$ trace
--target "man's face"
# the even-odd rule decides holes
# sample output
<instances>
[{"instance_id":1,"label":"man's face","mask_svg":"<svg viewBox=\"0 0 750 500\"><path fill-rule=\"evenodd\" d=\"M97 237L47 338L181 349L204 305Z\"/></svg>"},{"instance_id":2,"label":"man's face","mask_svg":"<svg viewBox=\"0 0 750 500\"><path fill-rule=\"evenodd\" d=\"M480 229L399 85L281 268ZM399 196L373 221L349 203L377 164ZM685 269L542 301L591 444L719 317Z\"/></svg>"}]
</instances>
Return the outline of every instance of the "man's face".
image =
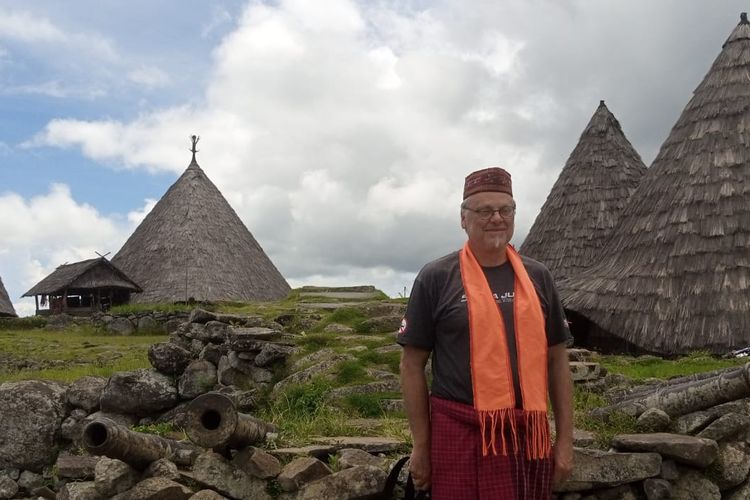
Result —
<instances>
[{"instance_id":1,"label":"man's face","mask_svg":"<svg viewBox=\"0 0 750 500\"><path fill-rule=\"evenodd\" d=\"M508 206L515 208L515 202L510 194L495 192L481 192L468 197L462 206L466 208L461 211L461 226L466 232L472 248L489 253L506 249L505 248L513 236L515 210L508 216L504 217L500 215L499 210L508 210ZM483 218L481 214L475 211L494 210L489 218Z\"/></svg>"}]
</instances>

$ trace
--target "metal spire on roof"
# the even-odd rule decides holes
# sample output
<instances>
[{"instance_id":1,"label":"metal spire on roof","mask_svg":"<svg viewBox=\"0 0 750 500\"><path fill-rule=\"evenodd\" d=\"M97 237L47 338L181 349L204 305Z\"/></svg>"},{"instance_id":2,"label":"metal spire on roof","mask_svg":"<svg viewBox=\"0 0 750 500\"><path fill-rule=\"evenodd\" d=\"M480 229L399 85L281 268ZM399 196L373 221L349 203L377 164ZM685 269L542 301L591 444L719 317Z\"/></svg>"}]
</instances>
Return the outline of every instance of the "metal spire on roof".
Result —
<instances>
[{"instance_id":1,"label":"metal spire on roof","mask_svg":"<svg viewBox=\"0 0 750 500\"><path fill-rule=\"evenodd\" d=\"M192 146L190 151L191 151L193 155L192 158L192 163L196 163L196 159L195 155L199 150L196 149L197 144L200 139L200 137L195 135L191 135Z\"/></svg>"}]
</instances>

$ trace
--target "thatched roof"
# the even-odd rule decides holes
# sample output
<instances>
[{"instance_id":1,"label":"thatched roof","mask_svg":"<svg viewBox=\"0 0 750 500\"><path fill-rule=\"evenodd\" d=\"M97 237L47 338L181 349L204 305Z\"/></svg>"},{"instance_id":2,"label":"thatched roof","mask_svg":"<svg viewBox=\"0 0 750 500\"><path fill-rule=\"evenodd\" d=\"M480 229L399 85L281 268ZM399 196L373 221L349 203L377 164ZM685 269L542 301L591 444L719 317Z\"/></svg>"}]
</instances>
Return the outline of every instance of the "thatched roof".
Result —
<instances>
[{"instance_id":1,"label":"thatched roof","mask_svg":"<svg viewBox=\"0 0 750 500\"><path fill-rule=\"evenodd\" d=\"M104 257L100 257L70 264L63 264L22 296L49 295L62 294L66 289L73 290L96 289L120 289L132 292L140 292L141 288L119 269Z\"/></svg>"},{"instance_id":2,"label":"thatched roof","mask_svg":"<svg viewBox=\"0 0 750 500\"><path fill-rule=\"evenodd\" d=\"M573 281L561 285L564 305L588 318L606 330L644 349L664 353L676 353L705 348L718 352L750 344L750 132L750 26L744 13L741 21L729 37L708 73L698 87L632 197L604 252L602 262Z\"/></svg>"},{"instance_id":3,"label":"thatched roof","mask_svg":"<svg viewBox=\"0 0 750 500\"><path fill-rule=\"evenodd\" d=\"M5 316L11 316L15 317L17 315L11 302L7 292L4 286L1 277L0 279L0 317Z\"/></svg>"},{"instance_id":4,"label":"thatched roof","mask_svg":"<svg viewBox=\"0 0 750 500\"><path fill-rule=\"evenodd\" d=\"M604 246L618 222L628 199L646 172L646 168L640 157L625 136L616 118L601 101L562 170L548 197L520 249L521 253L540 261L548 267L557 281L576 276L597 261Z\"/></svg>"},{"instance_id":5,"label":"thatched roof","mask_svg":"<svg viewBox=\"0 0 750 500\"><path fill-rule=\"evenodd\" d=\"M183 174L166 192L112 260L142 286L144 291L132 298L132 302L151 303L178 302L193 299L200 301L232 301L277 300L286 296L291 288L255 239L216 187L199 166L193 154L193 160Z\"/></svg>"}]
</instances>

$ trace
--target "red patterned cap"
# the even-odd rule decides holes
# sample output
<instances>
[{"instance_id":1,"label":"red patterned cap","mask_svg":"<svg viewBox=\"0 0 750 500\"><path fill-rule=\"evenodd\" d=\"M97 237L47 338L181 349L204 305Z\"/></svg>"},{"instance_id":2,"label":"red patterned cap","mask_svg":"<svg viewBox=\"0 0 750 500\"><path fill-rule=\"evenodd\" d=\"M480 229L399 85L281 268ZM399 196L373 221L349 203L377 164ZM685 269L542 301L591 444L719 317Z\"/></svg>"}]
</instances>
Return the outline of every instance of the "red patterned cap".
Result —
<instances>
[{"instance_id":1,"label":"red patterned cap","mask_svg":"<svg viewBox=\"0 0 750 500\"><path fill-rule=\"evenodd\" d=\"M504 169L497 167L492 167L476 171L468 175L465 179L463 200L474 194L481 192L501 192L506 193L512 196L512 184L510 174Z\"/></svg>"}]
</instances>

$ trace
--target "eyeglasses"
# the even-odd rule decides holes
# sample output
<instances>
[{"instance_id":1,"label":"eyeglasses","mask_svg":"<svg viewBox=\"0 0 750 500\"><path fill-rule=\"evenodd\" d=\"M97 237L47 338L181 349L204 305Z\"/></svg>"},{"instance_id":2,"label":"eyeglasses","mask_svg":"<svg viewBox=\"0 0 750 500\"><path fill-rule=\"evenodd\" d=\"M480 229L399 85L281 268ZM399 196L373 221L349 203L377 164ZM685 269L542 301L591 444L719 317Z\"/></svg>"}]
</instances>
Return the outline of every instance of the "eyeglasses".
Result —
<instances>
[{"instance_id":1,"label":"eyeglasses","mask_svg":"<svg viewBox=\"0 0 750 500\"><path fill-rule=\"evenodd\" d=\"M467 210L468 210L477 214L480 220L489 220L496 212L502 219L508 219L512 217L515 213L516 206L509 205L498 208L493 208L485 207L478 209L474 209L467 207L462 207Z\"/></svg>"}]
</instances>

